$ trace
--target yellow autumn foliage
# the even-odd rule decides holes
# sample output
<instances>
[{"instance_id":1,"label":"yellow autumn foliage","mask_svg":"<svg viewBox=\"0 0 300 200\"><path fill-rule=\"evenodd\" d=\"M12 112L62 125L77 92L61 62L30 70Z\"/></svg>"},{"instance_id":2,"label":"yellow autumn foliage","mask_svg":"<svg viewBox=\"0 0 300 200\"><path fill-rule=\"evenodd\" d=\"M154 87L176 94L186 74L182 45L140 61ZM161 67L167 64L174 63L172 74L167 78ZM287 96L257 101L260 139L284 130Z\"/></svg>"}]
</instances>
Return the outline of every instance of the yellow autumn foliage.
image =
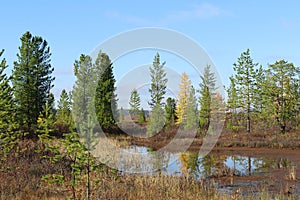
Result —
<instances>
[{"instance_id":1,"label":"yellow autumn foliage","mask_svg":"<svg viewBox=\"0 0 300 200\"><path fill-rule=\"evenodd\" d=\"M177 125L181 124L186 117L185 114L184 114L187 107L189 95L191 85L191 81L186 73L184 71L181 76L181 80L179 86L180 91L179 91L177 100L178 98L177 106L175 111L176 117L177 115L177 120L175 124L177 124Z\"/></svg>"}]
</instances>

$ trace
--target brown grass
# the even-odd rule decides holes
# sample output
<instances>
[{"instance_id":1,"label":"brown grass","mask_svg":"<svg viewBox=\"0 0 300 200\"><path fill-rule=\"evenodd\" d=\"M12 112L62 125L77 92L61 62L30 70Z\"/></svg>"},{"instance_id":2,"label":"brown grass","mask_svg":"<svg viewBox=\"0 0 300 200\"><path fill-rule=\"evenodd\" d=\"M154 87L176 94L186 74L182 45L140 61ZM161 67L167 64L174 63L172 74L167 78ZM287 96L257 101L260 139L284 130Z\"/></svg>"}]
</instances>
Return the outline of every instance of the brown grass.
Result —
<instances>
[{"instance_id":1,"label":"brown grass","mask_svg":"<svg viewBox=\"0 0 300 200\"><path fill-rule=\"evenodd\" d=\"M102 169L97 171L92 174L92 199L153 199L157 200L164 199L216 199L220 200L235 199L276 199L286 199L288 194L283 192L275 195L263 190L263 188L257 193L242 194L239 190L226 193L219 193L213 182L206 180L197 181L187 177L175 177L163 175L122 175L104 166ZM50 185L45 182L41 181L41 177L49 173L56 173L65 174L68 179L69 171L68 161L65 160L54 165L48 161L40 158L42 154L37 152L41 147L38 143L28 140L21 143L21 150L18 155L12 155L8 157L5 163L1 166L0 179L0 200L7 200L13 199L20 200L34 200L36 199L41 200L48 199L52 200L59 199L67 199L71 196L70 188L66 185ZM76 189L78 199L84 199L85 195L85 182ZM292 198L297 199L298 197L289 196Z\"/></svg>"}]
</instances>

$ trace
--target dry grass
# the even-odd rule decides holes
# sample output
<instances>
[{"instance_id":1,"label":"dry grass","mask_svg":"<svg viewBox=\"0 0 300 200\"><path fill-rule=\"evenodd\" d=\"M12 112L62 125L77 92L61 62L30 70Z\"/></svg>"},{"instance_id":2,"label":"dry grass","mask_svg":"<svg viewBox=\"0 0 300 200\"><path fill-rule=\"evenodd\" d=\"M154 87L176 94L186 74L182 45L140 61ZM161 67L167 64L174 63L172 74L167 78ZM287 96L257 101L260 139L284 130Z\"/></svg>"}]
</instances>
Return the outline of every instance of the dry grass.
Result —
<instances>
[{"instance_id":1,"label":"dry grass","mask_svg":"<svg viewBox=\"0 0 300 200\"><path fill-rule=\"evenodd\" d=\"M122 175L119 173L115 172L104 166L101 171L97 171L92 174L92 199L153 199L157 200L164 199L203 199L216 200L243 199L286 199L288 194L292 200L300 197L292 197L289 190L275 195L263 190L259 192L243 194L240 190L224 193L220 193L213 183L207 180L196 181L187 177L175 177L163 175ZM40 159L41 154L35 151L39 149L39 145L31 141L26 141L21 144L23 150L17 157L11 156L7 160L1 167L0 176L0 200L7 200L14 199L19 200L46 200L67 199L71 194L69 185L49 185L41 180L41 177L49 173L57 173L64 174L67 178L69 173L68 161L63 161L54 165L45 160ZM76 191L78 199L84 199L85 195L85 182L78 186Z\"/></svg>"}]
</instances>

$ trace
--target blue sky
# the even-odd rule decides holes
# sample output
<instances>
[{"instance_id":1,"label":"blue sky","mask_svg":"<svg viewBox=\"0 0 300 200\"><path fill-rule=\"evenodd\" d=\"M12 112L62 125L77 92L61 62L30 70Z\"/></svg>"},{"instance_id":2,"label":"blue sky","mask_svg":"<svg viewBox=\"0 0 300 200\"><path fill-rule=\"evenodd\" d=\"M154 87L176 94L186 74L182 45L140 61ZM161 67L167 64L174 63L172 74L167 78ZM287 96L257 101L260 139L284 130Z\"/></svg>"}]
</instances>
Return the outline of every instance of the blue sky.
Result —
<instances>
[{"instance_id":1,"label":"blue sky","mask_svg":"<svg viewBox=\"0 0 300 200\"><path fill-rule=\"evenodd\" d=\"M233 73L232 65L243 51L249 48L254 61L266 66L280 59L285 59L299 66L300 62L300 16L299 11L300 1L267 0L261 1L257 0L247 1L237 0L187 1L177 0L153 1L82 1L78 2L69 0L59 1L29 1L12 1L1 2L0 23L1 28L0 49L5 49L4 55L10 67L7 72L10 73L17 53L21 35L28 30L33 34L41 36L48 41L52 54L52 64L55 68L54 76L56 77L54 92L57 97L62 88L70 89L74 83L73 70L73 62L83 53L88 54L103 41L112 36L128 30L145 27L157 27L175 30L193 39L207 51L220 73L224 84L227 85L229 76ZM128 65L134 56L116 61L114 66L117 81L124 76L122 69L123 65ZM155 51L144 54L148 56L138 56L137 60L133 62L134 66L152 63ZM161 59L171 66L182 70L184 61L178 61L167 54ZM194 78L193 82L197 83L198 79Z\"/></svg>"}]
</instances>

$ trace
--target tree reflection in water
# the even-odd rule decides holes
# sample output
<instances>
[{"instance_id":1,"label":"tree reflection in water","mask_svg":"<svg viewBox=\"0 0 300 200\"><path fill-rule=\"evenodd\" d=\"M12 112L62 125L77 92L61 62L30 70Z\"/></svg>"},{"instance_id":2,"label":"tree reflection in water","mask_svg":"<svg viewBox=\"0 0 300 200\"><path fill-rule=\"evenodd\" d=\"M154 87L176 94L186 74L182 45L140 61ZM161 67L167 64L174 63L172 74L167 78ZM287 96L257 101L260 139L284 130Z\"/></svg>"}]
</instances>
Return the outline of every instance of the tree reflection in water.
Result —
<instances>
[{"instance_id":1,"label":"tree reflection in water","mask_svg":"<svg viewBox=\"0 0 300 200\"><path fill-rule=\"evenodd\" d=\"M142 151L144 156L143 163L138 163L138 168L144 168L146 173L153 173L171 175L179 175L191 177L196 179L205 178L213 178L241 176L246 176L265 173L273 169L288 169L292 166L292 162L286 158L280 158L262 157L258 158L249 156L233 155L229 155L217 153L211 153L204 157L203 157L197 152L187 152L176 154L168 152L155 152L145 147L139 147L135 146L128 148L132 153ZM127 162L123 161L119 165L122 166Z\"/></svg>"}]
</instances>

